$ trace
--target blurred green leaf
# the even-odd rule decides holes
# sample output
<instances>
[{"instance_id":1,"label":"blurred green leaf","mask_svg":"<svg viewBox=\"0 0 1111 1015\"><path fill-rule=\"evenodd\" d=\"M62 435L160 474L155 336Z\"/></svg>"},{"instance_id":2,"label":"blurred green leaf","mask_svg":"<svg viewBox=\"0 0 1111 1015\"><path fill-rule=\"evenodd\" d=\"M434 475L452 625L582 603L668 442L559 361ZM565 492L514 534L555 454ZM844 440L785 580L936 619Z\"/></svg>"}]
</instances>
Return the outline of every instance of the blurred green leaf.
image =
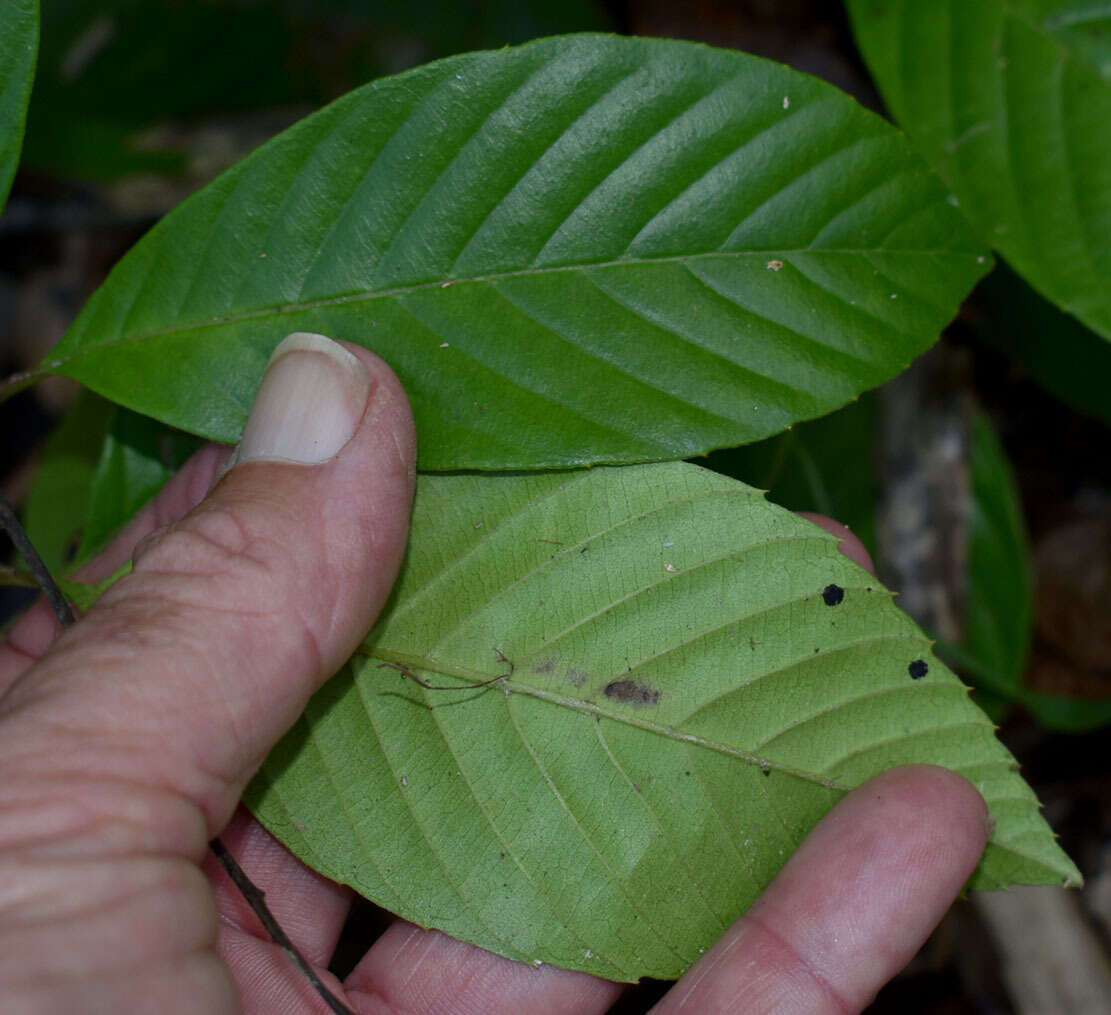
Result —
<instances>
[{"instance_id":1,"label":"blurred green leaf","mask_svg":"<svg viewBox=\"0 0 1111 1015\"><path fill-rule=\"evenodd\" d=\"M747 909L814 825L844 793L887 768L916 761L945 765L969 777L988 801L995 829L971 887L996 888L1014 882L1074 882L1079 875L1052 838L1030 789L959 681L931 653L930 644L871 575L840 554L834 537L732 480L682 462L515 476L423 476L418 486L409 553L393 601L351 666L328 683L265 763L245 800L262 822L310 866L422 926L431 926L520 961L541 961L618 980L678 977ZM396 672L399 667L426 682L463 691L427 690Z\"/></svg>"},{"instance_id":2,"label":"blurred green leaf","mask_svg":"<svg viewBox=\"0 0 1111 1015\"><path fill-rule=\"evenodd\" d=\"M117 410L113 404L89 391L82 391L45 445L23 512L23 523L29 537L52 575L59 576L69 571L84 531L93 478L110 422Z\"/></svg>"},{"instance_id":3,"label":"blurred green leaf","mask_svg":"<svg viewBox=\"0 0 1111 1015\"><path fill-rule=\"evenodd\" d=\"M969 520L968 602L964 646L971 654L996 673L1005 686L1016 691L1021 687L1027 663L1032 629L1033 587L1031 560L1018 487L1008 459L987 416L978 410L971 419L972 514Z\"/></svg>"},{"instance_id":4,"label":"blurred green leaf","mask_svg":"<svg viewBox=\"0 0 1111 1015\"><path fill-rule=\"evenodd\" d=\"M1111 338L1111 100L1111 15L1106 4L1055 0L847 0L857 40L890 111L951 188L962 209L988 240L1033 287L1104 337Z\"/></svg>"},{"instance_id":5,"label":"blurred green leaf","mask_svg":"<svg viewBox=\"0 0 1111 1015\"><path fill-rule=\"evenodd\" d=\"M877 418L876 397L867 393L858 400L819 420L802 423L775 437L746 446L716 452L697 463L766 491L770 500L793 511L806 511L822 513L848 526L876 558L876 498L875 445Z\"/></svg>"},{"instance_id":6,"label":"blurred green leaf","mask_svg":"<svg viewBox=\"0 0 1111 1015\"><path fill-rule=\"evenodd\" d=\"M118 531L151 499L204 442L116 405L84 390L45 446L23 515L26 530L52 574L70 574L105 548Z\"/></svg>"},{"instance_id":7,"label":"blurred green leaf","mask_svg":"<svg viewBox=\"0 0 1111 1015\"><path fill-rule=\"evenodd\" d=\"M492 47L521 42L537 35L607 28L607 18L588 0L552 4L538 0L462 3L434 0L369 4L342 0L159 0L57 0L45 8L40 76L33 103L25 160L39 170L105 182L131 172L180 171L186 165L181 147L152 150L142 130L155 124L234 115L279 107L320 105L375 77L469 48Z\"/></svg>"},{"instance_id":8,"label":"blurred green leaf","mask_svg":"<svg viewBox=\"0 0 1111 1015\"><path fill-rule=\"evenodd\" d=\"M976 289L974 300L975 313L965 317L981 340L1017 362L1045 389L1074 408L1111 425L1111 398L1108 388L1111 377L1111 348L1106 341L1040 296L1017 275L1001 263Z\"/></svg>"},{"instance_id":9,"label":"blurred green leaf","mask_svg":"<svg viewBox=\"0 0 1111 1015\"><path fill-rule=\"evenodd\" d=\"M84 536L77 563L83 563L102 551L125 523L153 498L203 442L129 410L118 408L104 439L95 473L93 477L84 527Z\"/></svg>"},{"instance_id":10,"label":"blurred green leaf","mask_svg":"<svg viewBox=\"0 0 1111 1015\"><path fill-rule=\"evenodd\" d=\"M38 43L39 11L38 0L0 0L0 211L3 210L19 160L28 103L32 88Z\"/></svg>"},{"instance_id":11,"label":"blurred green leaf","mask_svg":"<svg viewBox=\"0 0 1111 1015\"><path fill-rule=\"evenodd\" d=\"M215 440L236 441L270 352L287 333L304 329L363 344L387 358L405 385L417 415L423 469L504 469L679 458L758 439L836 408L896 373L934 341L988 261L933 177L895 130L828 84L751 56L678 42L577 35L446 60L360 89L286 132L169 215L128 254L90 302L47 365L144 414Z\"/></svg>"},{"instance_id":12,"label":"blurred green leaf","mask_svg":"<svg viewBox=\"0 0 1111 1015\"><path fill-rule=\"evenodd\" d=\"M1091 66L1106 80L1111 82L1111 7L1100 0L1007 0L1013 10L1029 22L1038 26L1073 54Z\"/></svg>"},{"instance_id":13,"label":"blurred green leaf","mask_svg":"<svg viewBox=\"0 0 1111 1015\"><path fill-rule=\"evenodd\" d=\"M1018 487L1008 458L986 415L979 411L973 416L971 451L972 479L972 512L969 529L969 582L965 636L962 647L938 641L937 652L986 694L983 699L995 720L1001 719L1007 703L1019 703L1049 729L1078 732L1093 729L1111 721L1111 702L1048 695L1032 691L1024 684L1033 630L1034 577Z\"/></svg>"},{"instance_id":14,"label":"blurred green leaf","mask_svg":"<svg viewBox=\"0 0 1111 1015\"><path fill-rule=\"evenodd\" d=\"M1025 689L1019 700L1023 706L1035 716L1042 725L1051 730L1072 733L1083 733L1111 724L1111 700L1097 700L1074 697L1053 696Z\"/></svg>"}]
</instances>

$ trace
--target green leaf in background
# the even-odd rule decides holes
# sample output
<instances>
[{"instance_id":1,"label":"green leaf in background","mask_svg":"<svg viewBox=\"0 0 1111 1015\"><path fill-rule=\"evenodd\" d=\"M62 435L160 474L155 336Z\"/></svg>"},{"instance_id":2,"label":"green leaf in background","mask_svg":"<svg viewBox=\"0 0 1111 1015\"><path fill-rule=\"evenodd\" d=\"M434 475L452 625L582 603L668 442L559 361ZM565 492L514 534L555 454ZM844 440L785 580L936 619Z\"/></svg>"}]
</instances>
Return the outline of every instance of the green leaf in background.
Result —
<instances>
[{"instance_id":1,"label":"green leaf in background","mask_svg":"<svg viewBox=\"0 0 1111 1015\"><path fill-rule=\"evenodd\" d=\"M181 171L186 164L181 135L149 128L204 123L226 129L228 118L263 111L318 106L375 77L466 49L496 47L544 34L608 28L608 18L589 0L518 0L462 4L452 0L391 0L370 4L360 0L146 0L56 0L43 11L41 56L24 157L27 166L83 180L109 181L132 172ZM204 53L203 73L197 74L197 53Z\"/></svg>"},{"instance_id":2,"label":"green leaf in background","mask_svg":"<svg viewBox=\"0 0 1111 1015\"><path fill-rule=\"evenodd\" d=\"M971 457L972 513L969 522L969 580L964 647L994 671L1005 686L1015 689L1020 688L1027 663L1032 632L1033 582L1030 554L1018 487L1010 462L986 414L977 410L971 417Z\"/></svg>"},{"instance_id":3,"label":"green leaf in background","mask_svg":"<svg viewBox=\"0 0 1111 1015\"><path fill-rule=\"evenodd\" d=\"M775 434L794 422L824 414L898 372L934 341L988 261L938 183L897 132L830 85L754 57L685 43L578 35L445 60L362 88L287 131L168 216L122 260L46 365L144 414L214 440L236 441L270 351L288 332L307 329L363 344L387 358L406 386L417 416L423 469L522 468L685 457Z\"/></svg>"},{"instance_id":4,"label":"green leaf in background","mask_svg":"<svg viewBox=\"0 0 1111 1015\"><path fill-rule=\"evenodd\" d=\"M104 439L90 492L84 527L84 535L77 563L85 562L105 549L118 530L155 496L191 455L204 443L200 440L125 409L118 408Z\"/></svg>"},{"instance_id":5,"label":"green leaf in background","mask_svg":"<svg viewBox=\"0 0 1111 1015\"><path fill-rule=\"evenodd\" d=\"M962 684L931 654L930 644L873 577L838 552L835 538L734 481L683 462L519 476L425 476L419 481L410 550L394 600L355 661L320 691L248 790L247 804L304 862L418 924L435 927L515 959L547 962L620 980L678 977L749 906L815 823L849 789L892 766L914 762L940 763L966 775L987 799L996 827L971 887L998 888L1014 882L1075 883L1079 877L1040 816L1036 799ZM399 674L399 667L431 684L459 690L427 690Z\"/></svg>"},{"instance_id":6,"label":"green leaf in background","mask_svg":"<svg viewBox=\"0 0 1111 1015\"><path fill-rule=\"evenodd\" d=\"M27 108L31 92L38 41L39 7L37 0L0 0L0 211L5 204L19 158Z\"/></svg>"},{"instance_id":7,"label":"green leaf in background","mask_svg":"<svg viewBox=\"0 0 1111 1015\"><path fill-rule=\"evenodd\" d=\"M876 554L876 497L875 448L877 417L875 396L867 394L833 414L797 426L773 438L739 448L715 452L699 464L764 490L772 501L793 511L808 511L822 513L848 526L875 558Z\"/></svg>"},{"instance_id":8,"label":"green leaf in background","mask_svg":"<svg viewBox=\"0 0 1111 1015\"><path fill-rule=\"evenodd\" d=\"M1040 296L1004 264L999 264L977 288L971 310L964 318L974 329L976 336L990 346L1019 363L1039 385L1074 408L1111 426L1111 398L1108 391L1108 380L1111 376L1111 346L1099 336Z\"/></svg>"},{"instance_id":9,"label":"green leaf in background","mask_svg":"<svg viewBox=\"0 0 1111 1015\"><path fill-rule=\"evenodd\" d=\"M1111 8L1083 0L847 0L856 37L889 110L952 189L961 208L989 241L1033 287L1106 338L1111 338L1111 100Z\"/></svg>"},{"instance_id":10,"label":"green leaf in background","mask_svg":"<svg viewBox=\"0 0 1111 1015\"><path fill-rule=\"evenodd\" d=\"M111 403L88 391L82 391L62 421L50 437L42 451L37 470L23 510L23 523L29 537L52 575L59 576L69 571L82 538L94 477L111 420L118 410Z\"/></svg>"},{"instance_id":11,"label":"green leaf in background","mask_svg":"<svg viewBox=\"0 0 1111 1015\"><path fill-rule=\"evenodd\" d=\"M1033 625L1034 577L1018 487L1008 457L985 413L977 411L972 418L971 464L972 468L972 513L969 526L968 605L964 640L960 647L939 641L937 651L984 692L983 706L1000 722L1010 702L1020 704L1047 728L1070 732L1089 731L1111 722L1111 701L1072 698L1031 691L1025 683Z\"/></svg>"},{"instance_id":12,"label":"green leaf in background","mask_svg":"<svg viewBox=\"0 0 1111 1015\"><path fill-rule=\"evenodd\" d=\"M88 391L83 390L45 446L24 510L24 526L50 571L57 576L71 573L104 549L113 537L162 487L204 442L117 406Z\"/></svg>"},{"instance_id":13,"label":"green leaf in background","mask_svg":"<svg viewBox=\"0 0 1111 1015\"><path fill-rule=\"evenodd\" d=\"M979 409L971 417L970 451L971 469L971 511L968 530L968 580L964 638L958 651L945 643L938 643L938 652L958 666L987 694L1010 702L1021 696L1032 634L1033 580L1029 549L1018 488L1010 463L987 416ZM998 719L1005 705L996 701L991 710Z\"/></svg>"}]
</instances>

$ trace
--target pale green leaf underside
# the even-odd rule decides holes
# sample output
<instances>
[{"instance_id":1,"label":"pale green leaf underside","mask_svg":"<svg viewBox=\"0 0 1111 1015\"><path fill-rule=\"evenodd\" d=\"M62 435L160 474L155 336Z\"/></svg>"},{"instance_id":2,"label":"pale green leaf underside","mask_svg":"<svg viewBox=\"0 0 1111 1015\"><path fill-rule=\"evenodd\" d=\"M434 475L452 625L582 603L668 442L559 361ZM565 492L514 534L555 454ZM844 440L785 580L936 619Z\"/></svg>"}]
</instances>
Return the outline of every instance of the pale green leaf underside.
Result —
<instances>
[{"instance_id":1,"label":"pale green leaf underside","mask_svg":"<svg viewBox=\"0 0 1111 1015\"><path fill-rule=\"evenodd\" d=\"M984 236L1036 289L1107 338L1111 338L1111 84L1111 9L1104 3L1052 0L848 0L858 42L891 112L952 189L964 211Z\"/></svg>"},{"instance_id":2,"label":"pale green leaf underside","mask_svg":"<svg viewBox=\"0 0 1111 1015\"><path fill-rule=\"evenodd\" d=\"M0 210L3 209L19 159L27 107L31 91L38 41L39 9L37 0L0 0Z\"/></svg>"},{"instance_id":3,"label":"pale green leaf underside","mask_svg":"<svg viewBox=\"0 0 1111 1015\"><path fill-rule=\"evenodd\" d=\"M392 605L352 664L320 692L248 790L247 802L264 823L311 866L418 924L432 926L522 961L542 961L622 980L679 976L752 901L814 824L847 789L894 765L917 761L943 764L966 775L987 798L997 825L973 887L1079 879L1039 814L1036 799L964 687L931 655L929 643L872 577L839 553L834 538L737 482L681 462L563 474L421 477L410 553ZM382 663L404 666L427 681L462 691L425 690ZM844 589L843 602L828 606L823 592L832 584ZM511 669L509 678L482 689L468 686ZM922 660L930 670L913 680L908 666Z\"/></svg>"},{"instance_id":4,"label":"pale green leaf underside","mask_svg":"<svg viewBox=\"0 0 1111 1015\"><path fill-rule=\"evenodd\" d=\"M935 178L897 131L828 84L751 56L681 42L575 35L457 57L367 85L284 133L168 217L130 253L93 298L48 365L145 414L211 439L236 441L270 351L289 331L316 331L373 348L397 370L415 407L424 469L537 467L679 458L760 438L839 406L898 372L933 341L987 265L983 251Z\"/></svg>"}]
</instances>

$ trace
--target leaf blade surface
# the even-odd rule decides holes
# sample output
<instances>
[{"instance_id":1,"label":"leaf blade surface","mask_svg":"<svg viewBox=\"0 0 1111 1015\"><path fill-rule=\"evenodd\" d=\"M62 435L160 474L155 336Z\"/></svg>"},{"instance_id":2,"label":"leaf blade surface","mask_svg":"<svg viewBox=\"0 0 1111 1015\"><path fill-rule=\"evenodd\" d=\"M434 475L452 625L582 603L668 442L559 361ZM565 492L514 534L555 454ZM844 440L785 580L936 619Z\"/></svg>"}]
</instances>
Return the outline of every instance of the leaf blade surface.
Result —
<instances>
[{"instance_id":1,"label":"leaf blade surface","mask_svg":"<svg viewBox=\"0 0 1111 1015\"><path fill-rule=\"evenodd\" d=\"M1111 273L1111 49L1106 40L1107 8L1073 0L980 0L926 4L897 0L848 0L857 41L892 114L947 183L978 230L1035 289L1106 338L1111 338L1111 302L1106 281Z\"/></svg>"},{"instance_id":2,"label":"leaf blade surface","mask_svg":"<svg viewBox=\"0 0 1111 1015\"><path fill-rule=\"evenodd\" d=\"M4 27L3 37L0 41L0 211L5 204L19 158L28 103L30 96L38 44L39 8L37 0L1 0L0 5L0 22Z\"/></svg>"},{"instance_id":3,"label":"leaf blade surface","mask_svg":"<svg viewBox=\"0 0 1111 1015\"><path fill-rule=\"evenodd\" d=\"M938 762L963 773L985 794L998 824L973 886L996 887L1017 880L1062 881L1078 877L1039 815L1037 802L962 685L931 654L928 642L870 575L845 558L825 531L765 501L757 491L690 465L673 463L559 475L421 477L410 554L393 604L350 667L327 685L266 763L246 797L255 814L308 864L408 918L524 961L542 961L623 980L678 976L747 908L814 824L847 790L896 763ZM400 676L399 668L438 686L458 686L459 691L427 690ZM924 663L929 671L915 680L910 667Z\"/></svg>"},{"instance_id":4,"label":"leaf blade surface","mask_svg":"<svg viewBox=\"0 0 1111 1015\"><path fill-rule=\"evenodd\" d=\"M683 457L759 438L830 410L900 370L934 340L987 262L935 179L895 131L829 85L753 57L674 42L580 35L453 58L366 86L284 133L172 214L129 254L89 304L48 365L139 411L214 440L236 440L269 352L289 331L312 330L364 344L387 358L406 384L418 419L423 469L546 467Z\"/></svg>"}]
</instances>

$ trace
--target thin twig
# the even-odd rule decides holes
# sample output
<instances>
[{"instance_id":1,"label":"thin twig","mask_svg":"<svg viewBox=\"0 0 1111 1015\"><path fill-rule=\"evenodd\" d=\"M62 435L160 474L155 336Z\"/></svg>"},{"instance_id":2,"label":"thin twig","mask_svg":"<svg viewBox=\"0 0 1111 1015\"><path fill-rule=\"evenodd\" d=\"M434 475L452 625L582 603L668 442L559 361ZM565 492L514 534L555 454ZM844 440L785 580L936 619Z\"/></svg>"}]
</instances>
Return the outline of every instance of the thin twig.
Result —
<instances>
[{"instance_id":1,"label":"thin twig","mask_svg":"<svg viewBox=\"0 0 1111 1015\"><path fill-rule=\"evenodd\" d=\"M281 947L297 966L319 995L336 1015L355 1015L352 1011L329 991L310 964L304 958L275 919L265 902L265 893L250 880L218 837L209 843L209 847L260 921L274 943Z\"/></svg>"},{"instance_id":2,"label":"thin twig","mask_svg":"<svg viewBox=\"0 0 1111 1015\"><path fill-rule=\"evenodd\" d=\"M53 610L62 627L67 628L75 624L75 618L63 594L23 528L14 510L4 497L0 495L0 523L8 533L13 543L26 562L34 578Z\"/></svg>"},{"instance_id":3,"label":"thin twig","mask_svg":"<svg viewBox=\"0 0 1111 1015\"><path fill-rule=\"evenodd\" d=\"M425 689L440 691L464 691L484 687L505 679L512 675L512 668L508 674L501 674L487 680L471 684L449 685L434 685L427 682L402 665L394 662L381 662L377 668L389 668L398 672L404 677L413 681ZM510 661L502 657L502 661L508 662Z\"/></svg>"},{"instance_id":4,"label":"thin twig","mask_svg":"<svg viewBox=\"0 0 1111 1015\"><path fill-rule=\"evenodd\" d=\"M209 843L210 848L245 900L258 917L273 941L287 953L319 995L336 1015L356 1015L332 994L297 949L271 913L264 900L265 895L245 874L220 840L216 838ZM63 629L75 624L75 618L59 587L26 533L9 503L0 494L0 522L27 563L35 580L50 603Z\"/></svg>"}]
</instances>

